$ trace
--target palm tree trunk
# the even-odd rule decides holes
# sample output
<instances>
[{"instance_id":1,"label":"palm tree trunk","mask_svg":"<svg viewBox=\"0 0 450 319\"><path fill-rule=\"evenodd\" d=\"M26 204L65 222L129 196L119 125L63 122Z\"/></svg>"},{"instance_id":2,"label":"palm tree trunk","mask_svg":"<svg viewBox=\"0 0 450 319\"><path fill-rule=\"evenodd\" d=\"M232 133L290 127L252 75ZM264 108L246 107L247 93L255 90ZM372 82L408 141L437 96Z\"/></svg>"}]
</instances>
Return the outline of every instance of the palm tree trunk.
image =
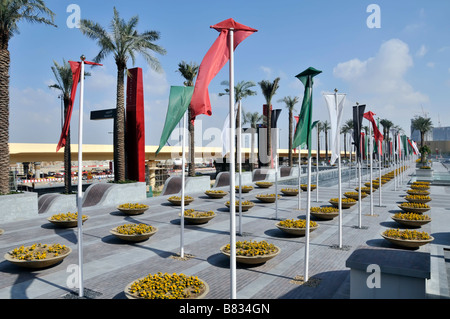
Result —
<instances>
[{"instance_id":1,"label":"palm tree trunk","mask_svg":"<svg viewBox=\"0 0 450 319\"><path fill-rule=\"evenodd\" d=\"M115 131L114 154L114 170L115 181L125 181L125 119L124 96L124 77L125 69L124 65L116 62L118 67L117 80L116 112Z\"/></svg>"},{"instance_id":2,"label":"palm tree trunk","mask_svg":"<svg viewBox=\"0 0 450 319\"><path fill-rule=\"evenodd\" d=\"M189 153L190 159L188 165L188 176L194 177L195 175L195 152L194 125L190 119L191 119L191 110L189 107L188 112L188 121L189 141ZM184 174L184 168L182 168L182 174Z\"/></svg>"},{"instance_id":3,"label":"palm tree trunk","mask_svg":"<svg viewBox=\"0 0 450 319\"><path fill-rule=\"evenodd\" d=\"M293 144L292 137L292 131L293 119L292 110L289 110L289 145L288 156L289 166L292 167L293 165L292 148L292 142Z\"/></svg>"},{"instance_id":4,"label":"palm tree trunk","mask_svg":"<svg viewBox=\"0 0 450 319\"><path fill-rule=\"evenodd\" d=\"M10 163L9 148L9 76L10 58L10 54L7 48L1 48L0 51L0 194L6 194L10 192L9 185L9 167Z\"/></svg>"}]
</instances>

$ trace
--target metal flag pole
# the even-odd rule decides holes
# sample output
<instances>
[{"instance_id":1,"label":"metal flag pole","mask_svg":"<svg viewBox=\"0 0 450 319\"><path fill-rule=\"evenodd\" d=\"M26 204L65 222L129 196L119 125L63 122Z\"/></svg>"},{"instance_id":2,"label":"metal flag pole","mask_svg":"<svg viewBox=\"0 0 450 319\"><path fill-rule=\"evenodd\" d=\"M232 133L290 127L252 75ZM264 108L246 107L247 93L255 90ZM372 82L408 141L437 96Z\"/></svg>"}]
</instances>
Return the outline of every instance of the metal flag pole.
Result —
<instances>
[{"instance_id":1,"label":"metal flag pole","mask_svg":"<svg viewBox=\"0 0 450 319\"><path fill-rule=\"evenodd\" d=\"M278 128L276 128L275 131L276 138L275 141L275 165L275 201L276 211L276 215L275 219L278 219Z\"/></svg>"},{"instance_id":2,"label":"metal flag pole","mask_svg":"<svg viewBox=\"0 0 450 319\"><path fill-rule=\"evenodd\" d=\"M298 161L298 210L301 210L301 149L299 145L298 147L298 152L299 156Z\"/></svg>"},{"instance_id":3,"label":"metal flag pole","mask_svg":"<svg viewBox=\"0 0 450 319\"><path fill-rule=\"evenodd\" d=\"M359 182L358 191L358 197L359 215L358 222L359 228L361 228L362 220L361 221L362 209L361 188L361 149L360 149L359 156L356 153L356 157L358 165L358 184ZM361 135L361 130L359 120L360 116L359 115L359 103L356 103L357 107L356 106L357 116L357 134L359 134L359 138ZM372 189L370 189L371 195L372 196L373 194ZM360 146L358 147L361 148Z\"/></svg>"},{"instance_id":4,"label":"metal flag pole","mask_svg":"<svg viewBox=\"0 0 450 319\"><path fill-rule=\"evenodd\" d=\"M372 128L369 123L369 147L368 154L370 157L370 186L371 190L370 201L370 215L373 216L373 195L372 191L373 187L373 172L372 168L373 164L373 156L372 137ZM381 190L381 178L379 181L379 185L378 190Z\"/></svg>"},{"instance_id":5,"label":"metal flag pole","mask_svg":"<svg viewBox=\"0 0 450 319\"><path fill-rule=\"evenodd\" d=\"M238 134L238 153L239 159L238 157L239 171L239 233L242 237L242 164L241 143L241 110L242 108L241 103L239 100L239 105L238 109L239 109L238 115L239 119L239 126L237 134Z\"/></svg>"},{"instance_id":6,"label":"metal flag pole","mask_svg":"<svg viewBox=\"0 0 450 319\"><path fill-rule=\"evenodd\" d=\"M381 182L382 176L382 162L381 157L382 143L379 139L378 142L378 152L379 170L379 178L381 184ZM379 207L383 206L382 205L382 189L383 188L379 187ZM381 185L380 183L380 187Z\"/></svg>"},{"instance_id":7,"label":"metal flag pole","mask_svg":"<svg viewBox=\"0 0 450 319\"><path fill-rule=\"evenodd\" d=\"M181 225L180 234L180 257L184 259L184 218L185 196L185 152L186 120L186 111L183 116L183 120L182 143L182 156L181 183L181 208L180 221Z\"/></svg>"},{"instance_id":8,"label":"metal flag pole","mask_svg":"<svg viewBox=\"0 0 450 319\"><path fill-rule=\"evenodd\" d=\"M317 140L316 165L316 202L320 201L319 200L319 188L318 190L319 182L319 156L320 158L319 149L319 135ZM317 123L317 127L319 124L320 123Z\"/></svg>"},{"instance_id":9,"label":"metal flag pole","mask_svg":"<svg viewBox=\"0 0 450 319\"><path fill-rule=\"evenodd\" d=\"M307 196L306 219L306 232L305 255L305 269L304 282L307 282L309 279L309 257L310 225L310 217L311 195L311 156L310 149L308 149L308 169ZM308 83L311 83L312 79L310 75L308 77ZM309 87L309 97L312 93L312 87ZM310 148L312 145L307 146Z\"/></svg>"},{"instance_id":10,"label":"metal flag pole","mask_svg":"<svg viewBox=\"0 0 450 319\"><path fill-rule=\"evenodd\" d=\"M79 266L78 277L79 296L80 298L84 296L83 271L83 233L82 210L82 201L83 197L82 186L82 153L83 121L83 112L84 80L84 65L85 57L83 54L81 57L80 86L79 114L78 142L78 174L77 197L78 214L77 218L78 238L78 258Z\"/></svg>"},{"instance_id":11,"label":"metal flag pole","mask_svg":"<svg viewBox=\"0 0 450 319\"><path fill-rule=\"evenodd\" d=\"M341 172L341 153L340 138L338 138L338 144L337 148L338 152L338 159L337 157L338 163L338 199L339 219L339 248L342 248L342 193ZM337 94L338 90L336 88L335 91L335 100L336 114L339 114ZM339 128L336 129L339 130Z\"/></svg>"},{"instance_id":12,"label":"metal flag pole","mask_svg":"<svg viewBox=\"0 0 450 319\"><path fill-rule=\"evenodd\" d=\"M234 28L229 28L229 48L230 52L229 67L229 101L230 123L230 263L231 295L231 299L236 299L236 246L235 213L235 164L234 145L235 127L234 104L235 95L234 88Z\"/></svg>"}]
</instances>

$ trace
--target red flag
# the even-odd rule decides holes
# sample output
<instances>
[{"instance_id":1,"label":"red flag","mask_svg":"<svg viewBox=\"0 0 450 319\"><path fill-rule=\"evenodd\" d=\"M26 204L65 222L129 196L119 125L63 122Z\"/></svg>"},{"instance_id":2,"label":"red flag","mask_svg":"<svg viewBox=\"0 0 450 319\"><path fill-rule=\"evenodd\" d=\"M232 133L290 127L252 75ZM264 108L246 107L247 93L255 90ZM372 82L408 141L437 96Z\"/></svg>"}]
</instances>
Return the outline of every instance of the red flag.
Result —
<instances>
[{"instance_id":1,"label":"red flag","mask_svg":"<svg viewBox=\"0 0 450 319\"><path fill-rule=\"evenodd\" d=\"M191 115L191 120L193 121L197 115L204 114L211 116L212 114L209 96L208 87L211 81L223 67L229 59L229 46L228 35L230 29L234 29L234 46L233 50L246 38L257 30L236 22L230 18L210 27L220 32L219 36L204 57L200 65L198 74L195 85L193 94L190 105Z\"/></svg>"},{"instance_id":2,"label":"red flag","mask_svg":"<svg viewBox=\"0 0 450 319\"><path fill-rule=\"evenodd\" d=\"M72 113L73 105L80 76L81 70L81 62L69 61L72 72L72 77L73 81L71 91L71 95L67 111L65 118L64 125L61 134L60 139L58 143L56 151L58 152L60 148L64 147L66 144L67 135L69 130L70 122ZM85 64L94 65L102 65L97 63L86 61L84 61Z\"/></svg>"},{"instance_id":3,"label":"red flag","mask_svg":"<svg viewBox=\"0 0 450 319\"><path fill-rule=\"evenodd\" d=\"M364 117L372 123L374 136L375 140L378 141L382 142L383 140L383 136L381 132L379 130L373 117L373 115L376 115L373 112L369 111L369 112L364 113Z\"/></svg>"}]
</instances>

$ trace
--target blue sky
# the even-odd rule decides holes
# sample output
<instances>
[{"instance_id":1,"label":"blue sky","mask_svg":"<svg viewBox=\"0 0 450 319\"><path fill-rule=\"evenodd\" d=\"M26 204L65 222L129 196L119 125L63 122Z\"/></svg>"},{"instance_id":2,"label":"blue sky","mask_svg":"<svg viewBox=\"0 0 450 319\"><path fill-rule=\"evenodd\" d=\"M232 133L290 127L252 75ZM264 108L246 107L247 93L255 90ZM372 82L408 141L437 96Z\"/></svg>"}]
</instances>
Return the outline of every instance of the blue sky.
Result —
<instances>
[{"instance_id":1,"label":"blue sky","mask_svg":"<svg viewBox=\"0 0 450 319\"><path fill-rule=\"evenodd\" d=\"M286 96L298 96L301 102L296 105L299 112L303 95L303 85L294 76L311 66L324 72L315 78L313 119L330 120L322 92L332 92L335 88L348 95L343 120L350 119L352 106L357 102L365 105L380 118L387 118L410 134L410 120L416 115L428 114L435 125L450 126L450 108L446 94L450 89L450 24L449 20L450 2L437 0L425 1L404 0L390 1L375 1L350 0L342 1L320 0L315 1L293 0L266 1L232 0L224 2L199 0L191 1L145 1L141 0L117 1L75 1L47 0L46 4L56 15L57 28L41 25L20 23L20 34L10 40L11 68L10 141L14 143L58 143L61 126L60 103L57 92L47 87L54 82L51 68L53 61L76 60L84 53L89 61L96 55L99 49L94 41L81 34L77 28L68 28L66 21L70 14L66 9L72 3L79 6L82 18L91 19L107 27L112 19L114 5L126 21L136 14L140 19L137 30L158 30L162 37L155 43L168 50L165 56L155 55L161 62L164 72L159 74L152 70L139 57L134 67L142 67L144 73L146 130L146 145L158 145L165 118L170 86L183 84L183 79L176 69L180 61L199 63L219 34L210 26L229 18L259 30L239 45L235 52L235 81L251 81L272 80L280 76L280 87L273 100L273 107L283 109L279 119L280 135L280 147L287 148L288 114L284 104L277 101ZM116 85L116 68L113 57L109 56L103 62L105 66L88 69L92 75L86 79L83 142L87 144L112 144L112 121L89 121L90 111L115 107ZM228 111L228 99L217 95L225 89L221 82L228 79L228 63L211 83L209 89L212 105L213 116L200 115L197 122L196 145L217 146L218 138L212 144L210 136L219 134ZM254 88L258 95L243 100L244 111L261 112L265 101L258 84ZM372 13L366 10L371 3L380 7L381 28L368 28L367 19ZM72 142L77 143L78 107L76 103L72 120Z\"/></svg>"}]
</instances>

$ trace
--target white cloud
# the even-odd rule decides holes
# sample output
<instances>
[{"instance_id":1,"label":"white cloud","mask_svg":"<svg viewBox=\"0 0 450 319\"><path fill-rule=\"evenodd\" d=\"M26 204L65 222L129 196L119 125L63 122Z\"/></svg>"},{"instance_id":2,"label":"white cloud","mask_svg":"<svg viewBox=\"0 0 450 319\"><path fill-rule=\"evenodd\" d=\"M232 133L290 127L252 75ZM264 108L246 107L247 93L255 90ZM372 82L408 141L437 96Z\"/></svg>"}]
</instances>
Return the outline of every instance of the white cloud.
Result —
<instances>
[{"instance_id":1,"label":"white cloud","mask_svg":"<svg viewBox=\"0 0 450 319\"><path fill-rule=\"evenodd\" d=\"M376 55L363 61L357 59L353 59L339 64L333 69L334 76L343 80L349 84L350 91L348 93L356 100L367 105L382 118L391 118L405 129L409 127L409 120L413 116L413 112L416 108L420 109L421 103L425 104L429 102L429 97L419 91L415 90L412 86L406 79L406 74L413 66L413 60L407 44L398 39L392 39L382 44Z\"/></svg>"},{"instance_id":2,"label":"white cloud","mask_svg":"<svg viewBox=\"0 0 450 319\"><path fill-rule=\"evenodd\" d=\"M272 75L272 69L269 67L264 66L260 66L260 68L263 72L265 74L266 78L270 78Z\"/></svg>"},{"instance_id":3,"label":"white cloud","mask_svg":"<svg viewBox=\"0 0 450 319\"><path fill-rule=\"evenodd\" d=\"M169 84L167 80L166 74L163 70L160 74L149 67L143 74L144 92L144 96L150 96L154 97L156 96L167 95L169 92Z\"/></svg>"},{"instance_id":4,"label":"white cloud","mask_svg":"<svg viewBox=\"0 0 450 319\"><path fill-rule=\"evenodd\" d=\"M430 68L434 68L435 67L435 63L433 62L429 62L425 65Z\"/></svg>"}]
</instances>

